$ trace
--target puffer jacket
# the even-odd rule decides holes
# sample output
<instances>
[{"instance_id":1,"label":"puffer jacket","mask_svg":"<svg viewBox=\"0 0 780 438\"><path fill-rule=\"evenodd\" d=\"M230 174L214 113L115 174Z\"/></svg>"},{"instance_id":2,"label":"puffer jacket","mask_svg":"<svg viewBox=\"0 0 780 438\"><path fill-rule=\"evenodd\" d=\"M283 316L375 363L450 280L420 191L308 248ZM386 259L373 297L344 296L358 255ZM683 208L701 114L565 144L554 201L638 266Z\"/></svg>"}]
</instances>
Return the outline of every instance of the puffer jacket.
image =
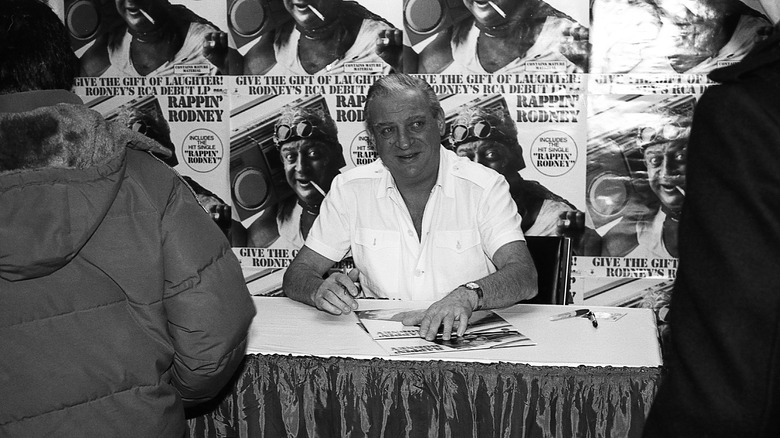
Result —
<instances>
[{"instance_id":1,"label":"puffer jacket","mask_svg":"<svg viewBox=\"0 0 780 438\"><path fill-rule=\"evenodd\" d=\"M141 135L109 122L83 105L59 104L18 113L0 113L0 437L183 437L185 432L184 406L208 400L224 386L244 356L247 330L255 311L237 261L225 237L201 207L190 190L173 171L146 151L167 152Z\"/></svg>"}]
</instances>

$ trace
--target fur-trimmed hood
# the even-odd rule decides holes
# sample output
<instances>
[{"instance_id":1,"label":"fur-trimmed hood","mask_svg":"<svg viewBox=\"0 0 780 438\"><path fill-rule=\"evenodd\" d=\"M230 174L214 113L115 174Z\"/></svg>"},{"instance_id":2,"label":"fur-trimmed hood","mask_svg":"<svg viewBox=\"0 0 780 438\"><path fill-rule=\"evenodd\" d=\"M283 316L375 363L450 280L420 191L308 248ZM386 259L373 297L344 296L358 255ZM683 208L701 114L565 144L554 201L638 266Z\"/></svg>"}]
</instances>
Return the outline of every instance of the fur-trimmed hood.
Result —
<instances>
[{"instance_id":1,"label":"fur-trimmed hood","mask_svg":"<svg viewBox=\"0 0 780 438\"><path fill-rule=\"evenodd\" d=\"M43 276L55 271L71 260L86 242L103 219L112 204L124 175L126 147L167 155L171 152L155 142L129 129L104 120L100 114L82 105L58 104L15 113L0 113L0 277L13 281Z\"/></svg>"}]
</instances>

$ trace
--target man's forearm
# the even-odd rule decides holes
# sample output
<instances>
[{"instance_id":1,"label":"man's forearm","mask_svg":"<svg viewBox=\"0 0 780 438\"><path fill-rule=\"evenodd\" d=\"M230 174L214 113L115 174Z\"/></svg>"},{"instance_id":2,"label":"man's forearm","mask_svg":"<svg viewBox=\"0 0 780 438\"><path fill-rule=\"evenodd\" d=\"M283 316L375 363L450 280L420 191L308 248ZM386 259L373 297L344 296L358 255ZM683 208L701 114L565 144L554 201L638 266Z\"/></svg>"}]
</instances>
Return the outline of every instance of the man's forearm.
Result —
<instances>
[{"instance_id":1,"label":"man's forearm","mask_svg":"<svg viewBox=\"0 0 780 438\"><path fill-rule=\"evenodd\" d=\"M483 291L483 307L487 309L507 307L520 301L532 298L537 295L538 289L537 274L534 266L523 266L523 262L513 262L508 264L503 268L481 279L475 279L474 281L479 284Z\"/></svg>"},{"instance_id":2,"label":"man's forearm","mask_svg":"<svg viewBox=\"0 0 780 438\"><path fill-rule=\"evenodd\" d=\"M313 292L317 291L319 287L323 282L323 278L311 270L306 265L298 264L292 264L287 269L283 277L284 291L285 295L294 300L310 305L314 306L315 304L312 299Z\"/></svg>"}]
</instances>

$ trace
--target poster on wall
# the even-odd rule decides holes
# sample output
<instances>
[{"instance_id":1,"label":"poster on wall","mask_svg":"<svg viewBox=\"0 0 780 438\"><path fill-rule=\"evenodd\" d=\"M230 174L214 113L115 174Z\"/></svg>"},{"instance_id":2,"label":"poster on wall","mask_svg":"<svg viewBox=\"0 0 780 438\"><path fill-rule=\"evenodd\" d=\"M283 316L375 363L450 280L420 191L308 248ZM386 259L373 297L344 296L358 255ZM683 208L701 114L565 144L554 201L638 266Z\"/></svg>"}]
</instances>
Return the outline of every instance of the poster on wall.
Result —
<instances>
[{"instance_id":1,"label":"poster on wall","mask_svg":"<svg viewBox=\"0 0 780 438\"><path fill-rule=\"evenodd\" d=\"M80 60L81 75L95 77L126 76L214 75L232 74L231 67L235 70L240 64L240 55L231 43L227 33L227 20L225 0L203 2L188 0L170 1L164 0L145 2L98 0L62 0L63 20L69 32L72 48Z\"/></svg>"},{"instance_id":2,"label":"poster on wall","mask_svg":"<svg viewBox=\"0 0 780 438\"><path fill-rule=\"evenodd\" d=\"M504 175L510 185L510 191L524 219L523 230L527 235L557 235L569 232L565 224L567 212L584 211L584 193L579 182L584 179L586 130L584 89L581 75L558 73L527 73L522 74L466 75L422 75L436 91L445 114L447 134L443 144L456 153L493 169Z\"/></svg>"},{"instance_id":3,"label":"poster on wall","mask_svg":"<svg viewBox=\"0 0 780 438\"><path fill-rule=\"evenodd\" d=\"M403 50L403 40L400 28L400 3L373 0L286 2L282 0L231 0L228 12L230 32L242 60L242 68L233 70L232 74L281 76L300 75L363 74L388 74L391 70L402 71L401 62Z\"/></svg>"},{"instance_id":4,"label":"poster on wall","mask_svg":"<svg viewBox=\"0 0 780 438\"><path fill-rule=\"evenodd\" d=\"M375 161L376 155L365 132L363 109L367 89L380 75L360 75L273 76L269 75L231 77L230 143L231 147L230 184L235 217L241 224L244 234L233 238L234 251L241 262L250 292L261 295L281 294L281 275L303 243L335 176L347 169ZM345 269L351 262L346 261L333 269Z\"/></svg>"},{"instance_id":5,"label":"poster on wall","mask_svg":"<svg viewBox=\"0 0 780 438\"><path fill-rule=\"evenodd\" d=\"M596 251L575 258L572 271L572 291L575 303L583 305L651 308L655 311L662 333L678 264L677 240L680 214L685 201L686 191L687 146L694 107L700 94L667 95L663 94L596 94L589 96L586 195L587 210L600 239L600 244Z\"/></svg>"},{"instance_id":6,"label":"poster on wall","mask_svg":"<svg viewBox=\"0 0 780 438\"><path fill-rule=\"evenodd\" d=\"M228 236L232 231L228 174L230 155L229 130L229 101L224 84L228 78L219 76L179 76L154 77L77 77L75 91L88 107L100 113L108 121L120 123L157 141L172 153L171 157L159 157L180 174L193 190L201 204Z\"/></svg>"},{"instance_id":7,"label":"poster on wall","mask_svg":"<svg viewBox=\"0 0 780 438\"><path fill-rule=\"evenodd\" d=\"M480 1L466 0L404 0L404 22L406 37L405 71L409 73L470 74L505 74L532 71L583 73L588 71L588 44L589 26L588 1L531 0L527 1L503 0Z\"/></svg>"},{"instance_id":8,"label":"poster on wall","mask_svg":"<svg viewBox=\"0 0 780 438\"><path fill-rule=\"evenodd\" d=\"M591 73L595 75L639 75L649 81L654 78L684 75L705 75L714 69L729 66L741 60L755 44L767 36L772 24L755 9L738 0L594 0L593 16Z\"/></svg>"},{"instance_id":9,"label":"poster on wall","mask_svg":"<svg viewBox=\"0 0 780 438\"><path fill-rule=\"evenodd\" d=\"M712 70L737 63L758 43L768 35L771 25L755 2L732 0L595 0L592 7L591 66L588 83L588 157L586 187L587 211L601 240L600 250L575 258L571 285L575 303L582 304L652 308L655 312L663 341L667 335L666 319L678 264L676 220L685 198L685 174L687 138L692 114L698 99L707 88L716 84L706 76Z\"/></svg>"}]
</instances>

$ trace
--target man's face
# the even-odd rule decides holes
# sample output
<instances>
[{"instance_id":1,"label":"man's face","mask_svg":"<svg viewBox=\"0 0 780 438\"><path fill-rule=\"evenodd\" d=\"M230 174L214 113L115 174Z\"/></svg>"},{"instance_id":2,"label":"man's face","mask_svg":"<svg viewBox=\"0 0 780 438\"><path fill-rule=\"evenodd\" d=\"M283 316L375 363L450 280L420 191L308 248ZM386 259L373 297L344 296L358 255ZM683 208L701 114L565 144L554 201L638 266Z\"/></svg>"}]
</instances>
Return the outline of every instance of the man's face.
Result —
<instances>
[{"instance_id":1,"label":"man's face","mask_svg":"<svg viewBox=\"0 0 780 438\"><path fill-rule=\"evenodd\" d=\"M486 26L496 26L505 23L508 17L512 16L524 0L463 0L464 4L478 22Z\"/></svg>"},{"instance_id":2,"label":"man's face","mask_svg":"<svg viewBox=\"0 0 780 438\"><path fill-rule=\"evenodd\" d=\"M303 139L282 144L280 151L287 181L300 200L310 205L320 204L324 196L313 186L314 182L326 193L329 189L332 181L338 171L333 164L331 147L317 140Z\"/></svg>"},{"instance_id":3,"label":"man's face","mask_svg":"<svg viewBox=\"0 0 780 438\"><path fill-rule=\"evenodd\" d=\"M437 179L441 139L444 129L443 116L434 117L431 112L430 104L422 92L415 90L405 90L378 97L370 102L368 109L372 122L370 128L375 144L377 153L399 186L433 183Z\"/></svg>"},{"instance_id":4,"label":"man's face","mask_svg":"<svg viewBox=\"0 0 780 438\"><path fill-rule=\"evenodd\" d=\"M687 140L679 140L670 142L657 144L648 146L644 152L644 159L648 173L648 181L651 189L666 207L674 211L679 211L682 207L684 200L687 152Z\"/></svg>"},{"instance_id":5,"label":"man's face","mask_svg":"<svg viewBox=\"0 0 780 438\"><path fill-rule=\"evenodd\" d=\"M489 140L477 140L458 145L455 151L458 156L466 157L475 162L477 162L498 172L506 176L514 171L510 168L511 156L509 149L504 145L495 141Z\"/></svg>"},{"instance_id":6,"label":"man's face","mask_svg":"<svg viewBox=\"0 0 780 438\"><path fill-rule=\"evenodd\" d=\"M155 29L155 25L154 21L161 19L160 11L162 6L158 0L115 0L115 5L118 13L132 30L139 32L148 32Z\"/></svg>"},{"instance_id":7,"label":"man's face","mask_svg":"<svg viewBox=\"0 0 780 438\"><path fill-rule=\"evenodd\" d=\"M662 27L658 39L669 41L670 62L676 71L685 72L718 53L731 36L724 33L725 11L717 1L710 4L706 2L697 2L693 3L689 0L662 0L658 2L661 16Z\"/></svg>"},{"instance_id":8,"label":"man's face","mask_svg":"<svg viewBox=\"0 0 780 438\"><path fill-rule=\"evenodd\" d=\"M304 28L310 29L320 27L329 22L338 14L337 7L341 0L284 0L284 6L296 22L296 23Z\"/></svg>"}]
</instances>

